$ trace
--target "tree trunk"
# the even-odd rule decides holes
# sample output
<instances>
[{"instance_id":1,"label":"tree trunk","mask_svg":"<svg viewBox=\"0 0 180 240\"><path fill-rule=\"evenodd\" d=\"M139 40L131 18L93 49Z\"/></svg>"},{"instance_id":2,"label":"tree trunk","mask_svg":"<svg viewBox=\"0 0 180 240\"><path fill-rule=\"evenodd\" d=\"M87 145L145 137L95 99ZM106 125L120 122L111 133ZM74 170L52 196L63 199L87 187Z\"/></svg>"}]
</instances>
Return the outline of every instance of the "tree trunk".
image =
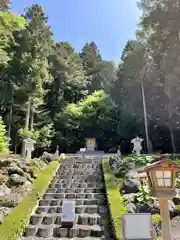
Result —
<instances>
[{"instance_id":1,"label":"tree trunk","mask_svg":"<svg viewBox=\"0 0 180 240\"><path fill-rule=\"evenodd\" d=\"M34 126L34 113L33 108L31 108L31 112L30 123L30 130L33 130Z\"/></svg>"},{"instance_id":2,"label":"tree trunk","mask_svg":"<svg viewBox=\"0 0 180 240\"><path fill-rule=\"evenodd\" d=\"M172 152L175 153L176 153L176 149L174 137L173 129L171 125L172 113L172 108L171 103L169 103L168 106L168 122L170 134L172 148ZM170 99L168 100L170 101Z\"/></svg>"},{"instance_id":3,"label":"tree trunk","mask_svg":"<svg viewBox=\"0 0 180 240\"><path fill-rule=\"evenodd\" d=\"M26 114L25 121L25 125L24 130L27 131L29 130L29 126L30 114L31 105L29 100L28 99L27 106ZM22 144L22 149L21 154L24 159L25 157L25 145L24 140Z\"/></svg>"},{"instance_id":4,"label":"tree trunk","mask_svg":"<svg viewBox=\"0 0 180 240\"><path fill-rule=\"evenodd\" d=\"M13 106L14 98L14 89L12 85L11 98L11 102L9 114L8 130L8 143L10 144L11 135L12 121Z\"/></svg>"}]
</instances>

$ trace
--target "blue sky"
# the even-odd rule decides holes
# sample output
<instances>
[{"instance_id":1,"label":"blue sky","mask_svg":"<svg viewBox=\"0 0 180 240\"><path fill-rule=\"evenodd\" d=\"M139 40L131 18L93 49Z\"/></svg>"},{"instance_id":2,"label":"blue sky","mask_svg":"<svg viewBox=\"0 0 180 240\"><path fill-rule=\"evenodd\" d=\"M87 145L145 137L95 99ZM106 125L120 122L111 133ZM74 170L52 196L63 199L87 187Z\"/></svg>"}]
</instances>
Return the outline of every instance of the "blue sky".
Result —
<instances>
[{"instance_id":1,"label":"blue sky","mask_svg":"<svg viewBox=\"0 0 180 240\"><path fill-rule=\"evenodd\" d=\"M136 24L139 22L139 13L136 4L136 0L12 0L12 9L19 14L23 13L25 7L29 6L32 4L37 3L41 5L48 16L51 27L54 33L54 37L56 41L69 41L72 46L78 51L81 50L85 42L95 41L100 51L103 58L108 60L112 60L119 62L122 51L127 41L135 37L135 32L137 28Z\"/></svg>"}]
</instances>

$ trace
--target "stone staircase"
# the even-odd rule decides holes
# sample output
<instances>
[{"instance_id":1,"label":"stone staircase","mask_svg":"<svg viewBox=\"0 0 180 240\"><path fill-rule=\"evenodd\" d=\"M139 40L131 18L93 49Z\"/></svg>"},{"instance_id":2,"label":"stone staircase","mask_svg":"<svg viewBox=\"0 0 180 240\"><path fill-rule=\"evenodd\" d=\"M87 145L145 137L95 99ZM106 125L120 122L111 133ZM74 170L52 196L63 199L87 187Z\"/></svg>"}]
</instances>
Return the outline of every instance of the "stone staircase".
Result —
<instances>
[{"instance_id":1,"label":"stone staircase","mask_svg":"<svg viewBox=\"0 0 180 240\"><path fill-rule=\"evenodd\" d=\"M37 240L44 239L55 240L60 239L64 240L68 239L100 240L109 240L114 239L109 224L109 216L104 186L103 176L101 166L101 158L96 158L94 159L85 159L83 162L80 158L75 160L71 158L71 159L62 161L56 175L52 181L34 213L31 217L29 224L26 229L21 238L21 240ZM75 200L75 211L76 215L75 219L75 223L72 228L66 228L61 226L62 207L63 199L70 199Z\"/></svg>"}]
</instances>

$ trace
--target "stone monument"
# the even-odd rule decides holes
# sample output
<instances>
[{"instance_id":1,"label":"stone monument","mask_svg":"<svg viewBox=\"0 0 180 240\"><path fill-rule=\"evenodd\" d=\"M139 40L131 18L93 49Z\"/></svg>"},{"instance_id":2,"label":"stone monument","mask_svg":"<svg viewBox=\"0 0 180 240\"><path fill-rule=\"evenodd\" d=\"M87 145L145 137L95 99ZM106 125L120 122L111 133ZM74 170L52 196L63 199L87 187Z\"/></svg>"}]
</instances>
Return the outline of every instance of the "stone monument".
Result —
<instances>
[{"instance_id":1,"label":"stone monument","mask_svg":"<svg viewBox=\"0 0 180 240\"><path fill-rule=\"evenodd\" d=\"M59 145L57 145L55 155L55 157L59 157Z\"/></svg>"},{"instance_id":2,"label":"stone monument","mask_svg":"<svg viewBox=\"0 0 180 240\"><path fill-rule=\"evenodd\" d=\"M131 140L131 143L133 143L133 152L132 150L133 154L135 151L136 155L140 155L140 153L142 149L141 143L145 140L141 138L137 136L137 137Z\"/></svg>"},{"instance_id":3,"label":"stone monument","mask_svg":"<svg viewBox=\"0 0 180 240\"><path fill-rule=\"evenodd\" d=\"M31 159L32 151L34 151L34 145L36 142L36 141L30 138L28 138L24 140L25 148L25 158L27 161Z\"/></svg>"},{"instance_id":4,"label":"stone monument","mask_svg":"<svg viewBox=\"0 0 180 240\"><path fill-rule=\"evenodd\" d=\"M96 139L94 138L87 138L86 141L86 150L89 151L95 151L96 147Z\"/></svg>"}]
</instances>

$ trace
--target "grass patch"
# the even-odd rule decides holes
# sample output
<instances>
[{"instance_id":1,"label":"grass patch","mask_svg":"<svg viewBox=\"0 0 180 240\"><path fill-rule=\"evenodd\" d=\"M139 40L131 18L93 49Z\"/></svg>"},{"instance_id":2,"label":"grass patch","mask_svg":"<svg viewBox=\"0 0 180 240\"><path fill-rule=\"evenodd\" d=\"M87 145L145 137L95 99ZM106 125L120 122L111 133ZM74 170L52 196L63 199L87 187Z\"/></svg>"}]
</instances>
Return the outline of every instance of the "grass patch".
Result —
<instances>
[{"instance_id":1,"label":"grass patch","mask_svg":"<svg viewBox=\"0 0 180 240\"><path fill-rule=\"evenodd\" d=\"M17 207L15 207L11 214L6 217L4 221L0 226L0 239L3 240L18 240L20 235L25 229L28 223L30 217L37 204L38 200L43 196L58 167L59 163L58 161L52 161L47 167L38 177L33 184L32 189L19 204Z\"/></svg>"},{"instance_id":2,"label":"grass patch","mask_svg":"<svg viewBox=\"0 0 180 240\"><path fill-rule=\"evenodd\" d=\"M122 220L122 215L126 213L127 213L127 211L124 205L123 198L120 194L120 192L119 190L122 184L122 179L120 178L116 178L113 173L109 165L109 160L107 159L103 159L103 168L104 176L106 191L108 202L111 220L112 225L115 239L117 240L121 240L123 239Z\"/></svg>"}]
</instances>

